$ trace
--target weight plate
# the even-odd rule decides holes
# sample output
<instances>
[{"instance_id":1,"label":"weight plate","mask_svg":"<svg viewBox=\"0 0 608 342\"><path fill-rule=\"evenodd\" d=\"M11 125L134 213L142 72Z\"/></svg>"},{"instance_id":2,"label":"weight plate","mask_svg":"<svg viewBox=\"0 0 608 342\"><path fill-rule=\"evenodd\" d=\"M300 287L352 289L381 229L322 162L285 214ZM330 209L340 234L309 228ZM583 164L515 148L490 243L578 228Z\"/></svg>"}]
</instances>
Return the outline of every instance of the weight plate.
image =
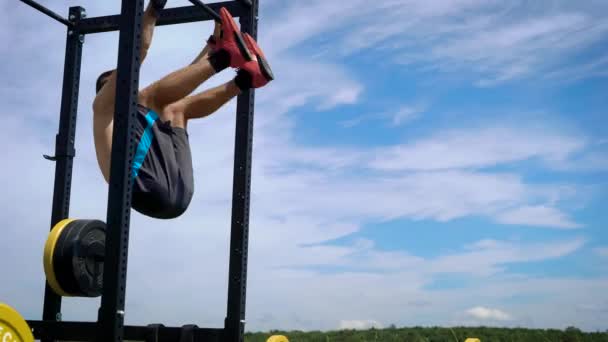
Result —
<instances>
[{"instance_id":1,"label":"weight plate","mask_svg":"<svg viewBox=\"0 0 608 342\"><path fill-rule=\"evenodd\" d=\"M72 264L75 243L80 230L85 225L84 220L77 219L69 223L62 232L56 243L54 254L53 266L57 281L60 286L68 296L81 296L78 284L75 279Z\"/></svg>"},{"instance_id":2,"label":"weight plate","mask_svg":"<svg viewBox=\"0 0 608 342\"><path fill-rule=\"evenodd\" d=\"M43 259L44 271L49 285L53 290L56 293L61 296L70 296L60 286L55 273L54 262L54 255L56 251L57 241L62 234L61 234L67 225L75 219L64 219L55 225L49 234L49 235L45 244Z\"/></svg>"},{"instance_id":3,"label":"weight plate","mask_svg":"<svg viewBox=\"0 0 608 342\"><path fill-rule=\"evenodd\" d=\"M103 266L105 251L105 225L102 221L94 220L86 220L78 231L74 239L72 254L72 272L74 279L77 283L80 296L92 297L96 297L101 295L103 284Z\"/></svg>"},{"instance_id":4,"label":"weight plate","mask_svg":"<svg viewBox=\"0 0 608 342\"><path fill-rule=\"evenodd\" d=\"M280 335L273 335L275 336L271 336L267 341L268 342L289 342L289 341L286 336Z\"/></svg>"},{"instance_id":5,"label":"weight plate","mask_svg":"<svg viewBox=\"0 0 608 342\"><path fill-rule=\"evenodd\" d=\"M103 265L105 250L105 223L97 220L66 219L57 224L51 231L45 247L44 259L45 273L51 287L57 294L67 297L73 296L84 297L97 297L101 295L103 280Z\"/></svg>"},{"instance_id":6,"label":"weight plate","mask_svg":"<svg viewBox=\"0 0 608 342\"><path fill-rule=\"evenodd\" d=\"M27 323L21 315L13 308L0 302L0 341L15 342L34 342L34 337Z\"/></svg>"}]
</instances>

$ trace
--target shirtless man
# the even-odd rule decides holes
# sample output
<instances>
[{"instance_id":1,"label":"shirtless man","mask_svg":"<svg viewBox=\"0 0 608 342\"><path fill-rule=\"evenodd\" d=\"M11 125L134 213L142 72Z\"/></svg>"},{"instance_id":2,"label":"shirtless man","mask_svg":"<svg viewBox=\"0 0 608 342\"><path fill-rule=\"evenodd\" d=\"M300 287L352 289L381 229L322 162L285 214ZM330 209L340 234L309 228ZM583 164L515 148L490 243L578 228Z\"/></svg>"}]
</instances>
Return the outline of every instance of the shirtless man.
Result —
<instances>
[{"instance_id":1,"label":"shirtless man","mask_svg":"<svg viewBox=\"0 0 608 342\"><path fill-rule=\"evenodd\" d=\"M160 79L138 93L138 113L135 125L136 149L131 171L133 181L132 198L132 208L149 217L168 219L177 217L184 213L190 204L194 189L192 162L187 130L189 120L208 116L246 89L262 87L272 80L272 74L261 50L252 37L240 31L228 10L222 8L220 12L222 23L216 23L214 34L209 38L205 47L191 64ZM94 139L98 164L105 179L109 182L116 89L116 69L100 74L96 86L97 94L93 104ZM150 0L143 17L142 30L141 63L145 59L159 14L166 4L166 0ZM230 82L194 95L189 95L203 82L228 67L238 69L236 76ZM239 49L236 39L242 39L246 44L246 51Z\"/></svg>"}]
</instances>

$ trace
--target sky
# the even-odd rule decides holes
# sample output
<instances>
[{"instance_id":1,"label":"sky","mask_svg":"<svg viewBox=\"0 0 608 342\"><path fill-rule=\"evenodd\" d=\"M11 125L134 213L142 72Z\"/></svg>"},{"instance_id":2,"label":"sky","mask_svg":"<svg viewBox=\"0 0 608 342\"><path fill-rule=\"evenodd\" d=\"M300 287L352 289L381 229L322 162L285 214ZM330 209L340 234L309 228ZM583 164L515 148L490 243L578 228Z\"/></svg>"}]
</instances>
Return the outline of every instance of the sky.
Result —
<instances>
[{"instance_id":1,"label":"sky","mask_svg":"<svg viewBox=\"0 0 608 342\"><path fill-rule=\"evenodd\" d=\"M251 203L246 330L292 329L311 330L397 326L443 326L474 325L563 329L572 325L588 331L608 330L608 212L608 136L608 1L390 0L371 1L261 0L259 39L276 75L276 81L256 92ZM53 153L58 124L66 28L17 1L0 2L0 63L3 130L0 139L5 161L0 169L0 217L3 227L0 243L0 300L14 306L28 319L41 319L44 285L42 253L50 222L54 165L41 156ZM125 316L126 324L196 325L222 328L226 310L235 113L234 99L212 116L189 124L196 189L189 211L175 220L154 220L132 211ZM78 111L71 217L105 219L108 188L98 169L92 139L92 104L96 76L116 65L118 33L87 35L84 48ZM158 27L141 72L141 87L191 62L213 29L210 22ZM90 17L119 13L119 1L39 1L64 16L69 6L82 5ZM63 301L63 320L95 320L100 299L67 299ZM195 92L229 81L236 73L228 69L202 85ZM170 0L169 7L188 5L186 0Z\"/></svg>"}]
</instances>

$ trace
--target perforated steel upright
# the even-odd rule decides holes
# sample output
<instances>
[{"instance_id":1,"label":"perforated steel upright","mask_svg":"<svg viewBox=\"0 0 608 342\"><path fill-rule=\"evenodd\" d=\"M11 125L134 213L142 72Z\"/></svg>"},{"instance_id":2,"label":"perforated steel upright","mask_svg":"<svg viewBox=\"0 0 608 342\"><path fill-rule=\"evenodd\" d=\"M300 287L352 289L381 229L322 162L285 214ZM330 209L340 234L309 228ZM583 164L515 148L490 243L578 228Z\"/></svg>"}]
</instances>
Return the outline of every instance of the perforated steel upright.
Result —
<instances>
[{"instance_id":1,"label":"perforated steel upright","mask_svg":"<svg viewBox=\"0 0 608 342\"><path fill-rule=\"evenodd\" d=\"M103 291L99 313L98 342L123 341L123 333L129 237L132 189L131 168L135 149L134 128L139 87L139 80L142 20L144 0L122 0L118 55L115 110L111 158L111 164L106 222L107 226L105 259L104 264Z\"/></svg>"},{"instance_id":2,"label":"perforated steel upright","mask_svg":"<svg viewBox=\"0 0 608 342\"><path fill-rule=\"evenodd\" d=\"M55 171L51 223L51 228L60 221L69 216L73 163L75 152L74 144L75 140L79 90L82 49L84 36L76 29L72 25L68 25L66 35L66 50L65 55L59 127L55 143L55 155L47 158L56 162ZM61 321L61 297L54 292L45 281L45 287L43 311L43 320L52 321ZM78 22L84 13L84 9L80 7L71 7L68 12L74 22ZM51 342L51 339L43 339L42 342Z\"/></svg>"},{"instance_id":3,"label":"perforated steel upright","mask_svg":"<svg viewBox=\"0 0 608 342\"><path fill-rule=\"evenodd\" d=\"M228 341L242 342L245 328L248 248L250 198L252 155L255 96L255 91L249 90L240 94L237 100L237 112L235 138L235 153L233 183L232 212L229 273L227 316L225 322L225 329L227 333ZM257 38L258 0L252 0L249 10L239 17L241 30L250 34L253 38Z\"/></svg>"}]
</instances>

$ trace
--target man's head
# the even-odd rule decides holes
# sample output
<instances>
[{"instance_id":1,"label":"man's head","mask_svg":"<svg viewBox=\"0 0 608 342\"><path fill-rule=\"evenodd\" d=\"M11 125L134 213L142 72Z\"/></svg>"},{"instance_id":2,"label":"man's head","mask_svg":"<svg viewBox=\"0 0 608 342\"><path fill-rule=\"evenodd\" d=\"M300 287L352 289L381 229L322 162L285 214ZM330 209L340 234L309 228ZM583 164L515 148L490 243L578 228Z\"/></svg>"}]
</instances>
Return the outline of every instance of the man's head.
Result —
<instances>
[{"instance_id":1,"label":"man's head","mask_svg":"<svg viewBox=\"0 0 608 342\"><path fill-rule=\"evenodd\" d=\"M114 70L108 70L110 71L103 72L98 78L96 82L96 92L97 94L108 80L109 76L111 75Z\"/></svg>"}]
</instances>

